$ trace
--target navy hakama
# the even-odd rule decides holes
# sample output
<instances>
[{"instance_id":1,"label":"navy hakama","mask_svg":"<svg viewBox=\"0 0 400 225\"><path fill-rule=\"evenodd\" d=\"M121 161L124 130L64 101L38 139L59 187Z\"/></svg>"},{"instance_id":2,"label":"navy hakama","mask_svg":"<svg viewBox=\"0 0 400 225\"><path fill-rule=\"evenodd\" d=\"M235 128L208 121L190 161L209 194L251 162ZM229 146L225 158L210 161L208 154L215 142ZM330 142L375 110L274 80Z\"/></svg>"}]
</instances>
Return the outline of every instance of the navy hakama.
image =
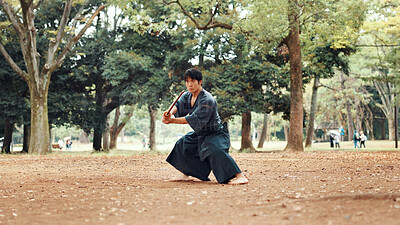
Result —
<instances>
[{"instance_id":1,"label":"navy hakama","mask_svg":"<svg viewBox=\"0 0 400 225\"><path fill-rule=\"evenodd\" d=\"M192 94L189 92L184 93L177 103L178 112L174 116L179 117L187 115L185 118L194 131L187 134L178 140L167 159L170 164L185 175L192 176L204 181L209 181L209 175L212 170L216 178L219 183L227 183L230 179L234 178L236 174L241 172L239 168L231 156L228 154L230 145L230 139L227 127L222 125L218 114L216 102L212 95L203 89L199 94L193 107L189 106Z\"/></svg>"}]
</instances>

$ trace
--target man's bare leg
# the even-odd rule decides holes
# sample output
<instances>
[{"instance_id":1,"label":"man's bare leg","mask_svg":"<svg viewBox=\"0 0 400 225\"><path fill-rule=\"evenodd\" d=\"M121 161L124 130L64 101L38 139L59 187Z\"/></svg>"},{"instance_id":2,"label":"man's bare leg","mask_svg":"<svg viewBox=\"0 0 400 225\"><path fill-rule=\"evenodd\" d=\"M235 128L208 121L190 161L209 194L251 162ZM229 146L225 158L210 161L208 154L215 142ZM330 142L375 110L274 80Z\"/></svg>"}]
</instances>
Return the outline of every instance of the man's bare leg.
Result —
<instances>
[{"instance_id":1,"label":"man's bare leg","mask_svg":"<svg viewBox=\"0 0 400 225\"><path fill-rule=\"evenodd\" d=\"M244 173L237 173L239 174L235 174L235 178L233 178L230 182L229 180L228 184L233 185L247 184L248 183L248 179L242 174Z\"/></svg>"}]
</instances>

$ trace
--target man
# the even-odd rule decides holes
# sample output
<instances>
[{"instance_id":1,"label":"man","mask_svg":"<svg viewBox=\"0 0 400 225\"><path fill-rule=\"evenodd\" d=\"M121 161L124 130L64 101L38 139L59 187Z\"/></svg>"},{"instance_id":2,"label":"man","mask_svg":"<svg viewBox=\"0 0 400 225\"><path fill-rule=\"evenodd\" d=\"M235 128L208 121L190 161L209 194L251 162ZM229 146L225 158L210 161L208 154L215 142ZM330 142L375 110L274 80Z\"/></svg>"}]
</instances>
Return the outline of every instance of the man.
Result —
<instances>
[{"instance_id":1,"label":"man","mask_svg":"<svg viewBox=\"0 0 400 225\"><path fill-rule=\"evenodd\" d=\"M187 134L178 140L167 159L169 163L182 173L181 177L177 179L183 181L190 180L190 177L195 177L204 181L209 181L208 177L212 169L216 178L219 183L237 184L247 184L248 180L242 173L233 159L228 153L230 145L230 140L229 133L226 126L222 125L217 109L217 105L215 100L211 94L202 88L202 72L193 68L187 70L184 75L186 86L188 91L183 94L171 111L169 115L163 114L162 122L166 124L172 123L175 124L189 124L194 131ZM170 118L172 114L176 118Z\"/></svg>"}]
</instances>

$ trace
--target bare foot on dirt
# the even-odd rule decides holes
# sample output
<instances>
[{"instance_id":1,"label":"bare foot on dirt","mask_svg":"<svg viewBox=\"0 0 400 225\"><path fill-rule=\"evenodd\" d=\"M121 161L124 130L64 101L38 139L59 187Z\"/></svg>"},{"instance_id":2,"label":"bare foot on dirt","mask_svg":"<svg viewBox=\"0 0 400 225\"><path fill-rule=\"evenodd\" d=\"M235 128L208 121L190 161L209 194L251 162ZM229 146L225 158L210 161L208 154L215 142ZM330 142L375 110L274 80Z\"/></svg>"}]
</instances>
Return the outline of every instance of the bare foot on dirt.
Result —
<instances>
[{"instance_id":1,"label":"bare foot on dirt","mask_svg":"<svg viewBox=\"0 0 400 225\"><path fill-rule=\"evenodd\" d=\"M248 183L248 179L241 173L237 173L239 174L236 174L236 177L232 179L232 180L228 182L228 184L233 185L237 185L246 184Z\"/></svg>"},{"instance_id":2,"label":"bare foot on dirt","mask_svg":"<svg viewBox=\"0 0 400 225\"><path fill-rule=\"evenodd\" d=\"M169 180L170 182L174 182L189 181L193 181L193 180L190 176L183 174L181 174L181 175L173 179Z\"/></svg>"}]
</instances>

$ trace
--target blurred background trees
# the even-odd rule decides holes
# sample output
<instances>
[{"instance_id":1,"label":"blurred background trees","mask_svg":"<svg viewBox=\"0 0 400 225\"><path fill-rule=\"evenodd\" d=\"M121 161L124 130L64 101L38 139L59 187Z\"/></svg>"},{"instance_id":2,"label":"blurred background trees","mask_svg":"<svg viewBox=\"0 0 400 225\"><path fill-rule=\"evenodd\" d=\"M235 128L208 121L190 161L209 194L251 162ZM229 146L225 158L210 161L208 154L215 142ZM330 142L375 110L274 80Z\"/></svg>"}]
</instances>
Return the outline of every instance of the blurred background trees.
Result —
<instances>
[{"instance_id":1,"label":"blurred background trees","mask_svg":"<svg viewBox=\"0 0 400 225\"><path fill-rule=\"evenodd\" d=\"M241 142L240 151L254 151L263 146L264 141L283 140L288 142L287 150L302 151L304 141L307 148L315 141L324 141L329 130L345 127L347 140L351 140L354 129L364 131L370 139L395 139L395 107L399 100L399 50L400 18L398 1L375 0L368 2L359 0L341 1L312 1L308 0L288 1L262 0L252 1L132 1L103 1L93 0L84 2L87 10L82 11L82 18L90 15L100 4L106 4L106 8L96 16L91 27L79 40L59 68L55 69L50 78L48 97L48 109L49 143L71 136L74 140L92 141L94 150L99 151L118 148L118 140L131 137L137 139L148 138L150 149L156 150L158 144L187 131L186 128L167 127L159 122L161 113L185 87L182 78L185 70L194 66L202 70L204 77L203 87L215 96L219 105L219 112L223 121L228 122L232 139ZM0 116L0 137L4 137L2 152L9 153L11 144L24 144L24 151L28 152L31 120L30 106L32 101L28 87L24 81L10 66L5 57L0 54ZM62 1L43 1L36 12L37 46L40 57L47 55L49 40L55 36L66 3ZM4 4L0 9L0 28L2 45L19 68L26 69L26 60L22 55L17 35L6 15ZM288 46L291 32L298 29L299 49ZM66 27L65 34L82 25L71 22ZM290 65L296 51L301 58L300 64ZM71 13L75 15L80 7L73 7ZM291 107L296 107L296 113L291 116ZM65 41L60 43L60 47L66 45Z\"/></svg>"}]
</instances>

